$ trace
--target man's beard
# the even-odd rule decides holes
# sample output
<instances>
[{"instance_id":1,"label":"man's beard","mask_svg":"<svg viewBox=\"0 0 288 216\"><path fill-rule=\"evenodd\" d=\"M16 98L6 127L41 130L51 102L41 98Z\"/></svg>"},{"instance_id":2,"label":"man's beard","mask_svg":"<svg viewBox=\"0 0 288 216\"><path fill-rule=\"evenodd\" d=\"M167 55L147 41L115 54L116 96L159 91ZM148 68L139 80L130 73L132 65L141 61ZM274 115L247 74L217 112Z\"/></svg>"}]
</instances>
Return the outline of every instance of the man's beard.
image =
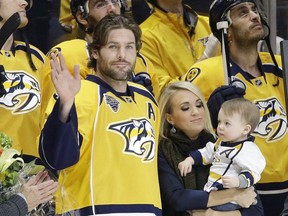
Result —
<instances>
[{"instance_id":1,"label":"man's beard","mask_svg":"<svg viewBox=\"0 0 288 216\"><path fill-rule=\"evenodd\" d=\"M133 71L135 66L135 62L131 66L131 63L129 68L125 70L121 69L115 69L111 67L107 63L106 61L103 61L103 59L98 59L97 65L97 69L102 75L110 78L114 80L121 81L127 81L131 79L132 77Z\"/></svg>"},{"instance_id":2,"label":"man's beard","mask_svg":"<svg viewBox=\"0 0 288 216\"><path fill-rule=\"evenodd\" d=\"M263 31L259 31L259 32L252 35L247 32L238 32L237 37L236 35L235 39L238 43L238 46L243 47L241 48L249 46L256 44L265 37L265 33L263 28Z\"/></svg>"},{"instance_id":3,"label":"man's beard","mask_svg":"<svg viewBox=\"0 0 288 216\"><path fill-rule=\"evenodd\" d=\"M129 69L130 70L125 71L126 75L127 76L119 76L119 71L116 71L111 69L109 70L109 69L104 72L102 69L101 72L104 76L105 74L105 76L118 81L127 81L131 79L132 77L133 71ZM121 74L123 73L122 71Z\"/></svg>"}]
</instances>

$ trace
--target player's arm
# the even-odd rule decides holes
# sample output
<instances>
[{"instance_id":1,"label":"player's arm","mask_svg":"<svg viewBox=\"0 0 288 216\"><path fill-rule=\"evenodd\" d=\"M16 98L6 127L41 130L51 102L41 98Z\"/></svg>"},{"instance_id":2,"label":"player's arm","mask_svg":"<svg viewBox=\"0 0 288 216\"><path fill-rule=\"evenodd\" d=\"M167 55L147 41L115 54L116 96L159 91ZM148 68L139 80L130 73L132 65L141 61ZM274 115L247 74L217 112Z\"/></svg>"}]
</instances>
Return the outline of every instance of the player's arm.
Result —
<instances>
[{"instance_id":1,"label":"player's arm","mask_svg":"<svg viewBox=\"0 0 288 216\"><path fill-rule=\"evenodd\" d=\"M44 163L52 169L56 170L60 170L68 167L73 165L78 162L79 158L80 151L80 147L82 142L82 136L77 132L78 125L76 109L74 105L72 107L69 114L68 120L64 124L59 118L59 110L60 104L59 99L55 104L53 110L46 121L42 130L39 142L39 153L40 157Z\"/></svg>"},{"instance_id":2,"label":"player's arm","mask_svg":"<svg viewBox=\"0 0 288 216\"><path fill-rule=\"evenodd\" d=\"M48 118L41 133L39 151L41 158L53 169L59 170L60 169L66 168L76 163L79 159L79 152L80 142L79 135L77 130L78 126L76 110L74 104L74 99L80 88L80 70L76 66L73 77L67 69L62 53L59 53L57 58L55 54L51 54L51 61L50 61L52 70L51 72L52 80L59 97L52 112Z\"/></svg>"}]
</instances>

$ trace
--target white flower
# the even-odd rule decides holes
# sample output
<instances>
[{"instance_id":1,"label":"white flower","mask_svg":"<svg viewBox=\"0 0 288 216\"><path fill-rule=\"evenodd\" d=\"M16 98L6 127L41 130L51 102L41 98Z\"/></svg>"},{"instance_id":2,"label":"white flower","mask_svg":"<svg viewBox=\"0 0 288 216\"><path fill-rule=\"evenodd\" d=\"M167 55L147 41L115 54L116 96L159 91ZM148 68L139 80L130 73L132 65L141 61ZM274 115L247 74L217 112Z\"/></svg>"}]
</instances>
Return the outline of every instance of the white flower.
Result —
<instances>
[{"instance_id":1,"label":"white flower","mask_svg":"<svg viewBox=\"0 0 288 216\"><path fill-rule=\"evenodd\" d=\"M0 173L4 172L7 168L16 161L17 161L23 164L21 165L24 166L24 162L22 158L18 157L13 159L14 155L20 155L20 154L17 150L10 148L12 149L7 149L2 152L0 159Z\"/></svg>"}]
</instances>

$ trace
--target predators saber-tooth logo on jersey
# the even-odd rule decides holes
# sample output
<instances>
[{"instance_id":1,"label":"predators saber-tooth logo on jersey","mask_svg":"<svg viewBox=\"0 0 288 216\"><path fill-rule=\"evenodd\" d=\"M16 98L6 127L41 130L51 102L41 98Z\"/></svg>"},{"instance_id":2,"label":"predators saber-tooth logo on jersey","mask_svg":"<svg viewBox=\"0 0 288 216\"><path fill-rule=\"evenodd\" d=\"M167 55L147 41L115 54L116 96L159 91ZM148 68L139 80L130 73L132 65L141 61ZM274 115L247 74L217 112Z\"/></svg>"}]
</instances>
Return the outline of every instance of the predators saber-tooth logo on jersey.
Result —
<instances>
[{"instance_id":1,"label":"predators saber-tooth logo on jersey","mask_svg":"<svg viewBox=\"0 0 288 216\"><path fill-rule=\"evenodd\" d=\"M6 71L5 74L3 85L7 93L3 95L0 99L0 107L11 110L13 114L21 114L26 113L33 110L40 105L41 97L39 83L35 78L28 74L24 72L20 71L16 72Z\"/></svg>"},{"instance_id":2,"label":"predators saber-tooth logo on jersey","mask_svg":"<svg viewBox=\"0 0 288 216\"><path fill-rule=\"evenodd\" d=\"M266 137L268 142L273 142L279 139L285 135L287 131L287 122L286 113L284 108L281 104L277 98L272 98L265 100L261 101L257 101L256 104L258 107L260 111L260 120L258 125L254 132L254 133L258 134L263 137Z\"/></svg>"},{"instance_id":3,"label":"predators saber-tooth logo on jersey","mask_svg":"<svg viewBox=\"0 0 288 216\"><path fill-rule=\"evenodd\" d=\"M152 161L155 156L155 134L153 128L151 124L147 119L143 118L144 119L133 119L123 122L112 124L110 124L109 129L115 131L123 136L125 141L125 145L122 151L126 154L131 154L141 158L143 162L148 162Z\"/></svg>"}]
</instances>

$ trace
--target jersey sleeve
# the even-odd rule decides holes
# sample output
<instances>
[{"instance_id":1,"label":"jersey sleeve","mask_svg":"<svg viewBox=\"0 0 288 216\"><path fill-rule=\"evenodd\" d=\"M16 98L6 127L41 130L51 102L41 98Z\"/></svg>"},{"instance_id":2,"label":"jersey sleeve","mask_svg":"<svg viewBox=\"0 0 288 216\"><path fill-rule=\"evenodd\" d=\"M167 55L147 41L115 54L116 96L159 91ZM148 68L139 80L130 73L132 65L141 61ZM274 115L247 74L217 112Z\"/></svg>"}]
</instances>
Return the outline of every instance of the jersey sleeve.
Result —
<instances>
[{"instance_id":1,"label":"jersey sleeve","mask_svg":"<svg viewBox=\"0 0 288 216\"><path fill-rule=\"evenodd\" d=\"M72 107L69 116L68 121L65 123L61 122L58 117L59 115L59 101L57 101L54 106L52 111L48 117L45 123L41 133L39 144L39 153L42 160L47 165L52 169L56 170L60 170L68 167L73 165L79 161L80 153L80 147L82 140L82 136L78 132L78 123L76 109L74 105Z\"/></svg>"},{"instance_id":2,"label":"jersey sleeve","mask_svg":"<svg viewBox=\"0 0 288 216\"><path fill-rule=\"evenodd\" d=\"M234 162L241 168L240 176L241 175L249 181L252 185L256 183L260 180L262 171L263 171L266 165L266 163L265 159L260 150L255 143L251 142L245 142L243 147L239 154L234 158Z\"/></svg>"},{"instance_id":3,"label":"jersey sleeve","mask_svg":"<svg viewBox=\"0 0 288 216\"><path fill-rule=\"evenodd\" d=\"M193 159L194 159L195 163L195 165L203 164L204 165L212 164L214 156L214 151L215 143L211 142L208 142L204 148L198 150L193 152L190 154Z\"/></svg>"}]
</instances>

